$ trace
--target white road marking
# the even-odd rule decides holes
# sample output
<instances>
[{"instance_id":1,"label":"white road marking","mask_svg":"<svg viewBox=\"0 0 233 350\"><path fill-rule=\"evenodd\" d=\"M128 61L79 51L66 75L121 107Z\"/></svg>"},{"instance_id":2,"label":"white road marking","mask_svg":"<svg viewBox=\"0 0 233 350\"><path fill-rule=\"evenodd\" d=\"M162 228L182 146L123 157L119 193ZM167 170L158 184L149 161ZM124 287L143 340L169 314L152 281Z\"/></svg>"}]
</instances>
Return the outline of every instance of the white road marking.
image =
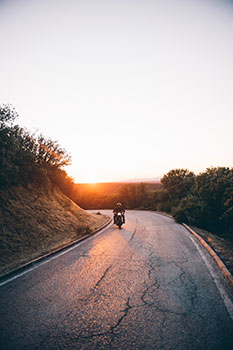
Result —
<instances>
[{"instance_id":1,"label":"white road marking","mask_svg":"<svg viewBox=\"0 0 233 350\"><path fill-rule=\"evenodd\" d=\"M189 237L197 249L200 255L207 267L216 285L223 300L227 310L232 320L233 320L233 304L227 293L222 285L222 284L219 278L214 271L214 270L199 246L192 237Z\"/></svg>"},{"instance_id":2,"label":"white road marking","mask_svg":"<svg viewBox=\"0 0 233 350\"><path fill-rule=\"evenodd\" d=\"M108 225L100 231L92 236L89 237L79 242L73 246L64 251L60 253L58 253L52 257L47 259L46 260L41 262L35 263L35 266L33 266L18 274L0 283L0 287L20 277L45 264L65 254L66 254L79 246L85 242L86 242L93 238L93 237L97 237L99 235L104 231L108 229L112 224L111 222L109 225Z\"/></svg>"}]
</instances>

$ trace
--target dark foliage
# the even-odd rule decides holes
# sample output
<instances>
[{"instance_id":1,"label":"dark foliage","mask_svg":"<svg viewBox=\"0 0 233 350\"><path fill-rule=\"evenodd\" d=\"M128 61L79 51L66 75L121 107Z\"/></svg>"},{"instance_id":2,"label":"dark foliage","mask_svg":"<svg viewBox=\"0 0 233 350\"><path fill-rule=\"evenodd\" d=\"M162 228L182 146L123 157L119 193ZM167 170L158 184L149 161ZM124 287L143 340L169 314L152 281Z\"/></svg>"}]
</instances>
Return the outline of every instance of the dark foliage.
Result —
<instances>
[{"instance_id":1,"label":"dark foliage","mask_svg":"<svg viewBox=\"0 0 233 350\"><path fill-rule=\"evenodd\" d=\"M163 186L163 197L166 197L162 200L163 206L165 201L167 208L166 212L167 211L171 212L172 207L176 206L182 198L184 198L193 186L194 185L195 177L194 173L189 171L186 169L177 169L169 171L167 174L165 174L161 180L161 182Z\"/></svg>"},{"instance_id":2,"label":"dark foliage","mask_svg":"<svg viewBox=\"0 0 233 350\"><path fill-rule=\"evenodd\" d=\"M196 176L192 176L192 180L188 187L184 182L184 187L183 196L180 196L180 191L182 187L179 182L172 188L171 193L168 199L170 200L170 210L178 222L186 222L219 234L229 233L229 232L233 233L233 169L222 167L209 168L204 172ZM171 171L166 175L166 179L171 175ZM167 192L166 185L162 191ZM163 178L162 183L164 184Z\"/></svg>"},{"instance_id":3,"label":"dark foliage","mask_svg":"<svg viewBox=\"0 0 233 350\"><path fill-rule=\"evenodd\" d=\"M142 183L138 184L119 184L121 183L116 184L107 184L85 185L85 190L81 191L83 185L76 185L76 196L75 200L82 208L87 209L110 209L115 207L117 202L121 202L126 209L154 209L154 195L155 191L150 189L150 185ZM156 183L153 187L158 187Z\"/></svg>"},{"instance_id":4,"label":"dark foliage","mask_svg":"<svg viewBox=\"0 0 233 350\"><path fill-rule=\"evenodd\" d=\"M59 146L57 142L45 138L41 135L36 138L31 135L24 129L14 124L15 120L18 116L15 110L10 105L0 106L0 187L23 185L28 185L28 183L36 183L42 186L56 182L58 186L67 191L71 181L67 176L63 174L61 169L64 165L68 164L70 160L70 156ZM60 180L63 176L64 183Z\"/></svg>"}]
</instances>

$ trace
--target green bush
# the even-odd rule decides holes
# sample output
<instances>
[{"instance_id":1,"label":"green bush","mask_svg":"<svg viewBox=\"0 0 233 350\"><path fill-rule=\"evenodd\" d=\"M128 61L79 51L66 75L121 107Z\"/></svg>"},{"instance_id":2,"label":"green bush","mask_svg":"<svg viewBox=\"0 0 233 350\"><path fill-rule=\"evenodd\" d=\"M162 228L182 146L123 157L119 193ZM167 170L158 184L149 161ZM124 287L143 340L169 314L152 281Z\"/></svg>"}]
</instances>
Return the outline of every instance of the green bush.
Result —
<instances>
[{"instance_id":1,"label":"green bush","mask_svg":"<svg viewBox=\"0 0 233 350\"><path fill-rule=\"evenodd\" d=\"M181 200L177 206L172 208L172 214L176 221L180 223L184 222L189 224L196 225L202 228L205 228L208 223L207 215L208 209L204 202L202 201L192 194L189 194L189 195Z\"/></svg>"},{"instance_id":2,"label":"green bush","mask_svg":"<svg viewBox=\"0 0 233 350\"><path fill-rule=\"evenodd\" d=\"M46 139L43 135L40 135L36 138L27 131L17 125L14 125L15 121L18 116L14 108L8 105L2 105L0 108L0 187L22 185L26 186L30 183L34 183L46 187L52 183L57 186L66 194L71 196L72 190L73 180L68 177L65 171L60 168L70 163L70 157L66 151L60 147L58 143L50 139Z\"/></svg>"}]
</instances>

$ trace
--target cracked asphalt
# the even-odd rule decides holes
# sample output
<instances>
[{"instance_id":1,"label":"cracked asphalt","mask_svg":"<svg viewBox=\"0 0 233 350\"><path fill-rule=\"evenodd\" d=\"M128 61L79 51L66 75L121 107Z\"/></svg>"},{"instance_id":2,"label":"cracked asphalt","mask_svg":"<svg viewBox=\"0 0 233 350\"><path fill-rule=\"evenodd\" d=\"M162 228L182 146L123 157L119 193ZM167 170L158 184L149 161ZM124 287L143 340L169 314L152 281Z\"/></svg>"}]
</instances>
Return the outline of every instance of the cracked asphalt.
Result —
<instances>
[{"instance_id":1,"label":"cracked asphalt","mask_svg":"<svg viewBox=\"0 0 233 350\"><path fill-rule=\"evenodd\" d=\"M68 252L49 261L20 277L0 287L0 339L1 349L27 350L42 349L131 349L218 350L233 349L233 322L211 275L200 255L190 238L190 233L182 226L176 223L170 218L152 212L130 211L126 213L126 223L121 231L113 225L103 232L83 242ZM233 300L232 291L215 264L201 246L201 248L231 300ZM110 210L101 212L111 215Z\"/></svg>"}]
</instances>

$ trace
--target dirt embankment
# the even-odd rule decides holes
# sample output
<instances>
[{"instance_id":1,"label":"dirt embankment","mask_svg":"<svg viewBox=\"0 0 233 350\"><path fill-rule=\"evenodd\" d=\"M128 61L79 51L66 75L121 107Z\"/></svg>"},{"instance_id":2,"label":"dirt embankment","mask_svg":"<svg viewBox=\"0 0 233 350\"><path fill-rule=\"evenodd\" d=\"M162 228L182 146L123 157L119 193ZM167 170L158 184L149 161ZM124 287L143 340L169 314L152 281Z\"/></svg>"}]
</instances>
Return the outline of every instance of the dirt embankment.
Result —
<instances>
[{"instance_id":1,"label":"dirt embankment","mask_svg":"<svg viewBox=\"0 0 233 350\"><path fill-rule=\"evenodd\" d=\"M195 227L192 226L193 230L201 236L210 246L224 263L232 275L233 275L233 240L226 237L221 237L202 229Z\"/></svg>"},{"instance_id":2,"label":"dirt embankment","mask_svg":"<svg viewBox=\"0 0 233 350\"><path fill-rule=\"evenodd\" d=\"M0 190L0 275L4 274L35 258L59 248L88 233L93 232L107 222L108 218L102 215L88 213L78 206L58 190L53 188L43 189L39 189L32 186L27 188L19 187Z\"/></svg>"}]
</instances>

